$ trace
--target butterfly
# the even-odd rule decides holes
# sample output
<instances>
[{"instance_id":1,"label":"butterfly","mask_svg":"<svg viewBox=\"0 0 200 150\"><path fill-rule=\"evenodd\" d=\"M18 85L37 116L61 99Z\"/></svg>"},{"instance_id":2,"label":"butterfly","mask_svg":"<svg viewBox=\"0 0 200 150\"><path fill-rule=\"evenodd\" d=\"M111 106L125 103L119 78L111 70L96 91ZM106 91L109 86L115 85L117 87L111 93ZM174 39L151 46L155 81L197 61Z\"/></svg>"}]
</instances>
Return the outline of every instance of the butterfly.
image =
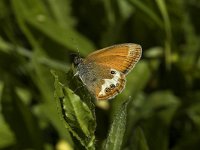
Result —
<instances>
[{"instance_id":1,"label":"butterfly","mask_svg":"<svg viewBox=\"0 0 200 150\"><path fill-rule=\"evenodd\" d=\"M81 80L88 90L96 99L97 100L106 100L114 98L116 95L122 92L125 86L126 82L126 76L134 67L136 63L140 60L142 52L142 48L140 45L132 43L126 43L122 44L119 44L104 48L91 53L84 59L78 56L74 58L74 63L77 67L77 71L75 75L78 75Z\"/></svg>"}]
</instances>

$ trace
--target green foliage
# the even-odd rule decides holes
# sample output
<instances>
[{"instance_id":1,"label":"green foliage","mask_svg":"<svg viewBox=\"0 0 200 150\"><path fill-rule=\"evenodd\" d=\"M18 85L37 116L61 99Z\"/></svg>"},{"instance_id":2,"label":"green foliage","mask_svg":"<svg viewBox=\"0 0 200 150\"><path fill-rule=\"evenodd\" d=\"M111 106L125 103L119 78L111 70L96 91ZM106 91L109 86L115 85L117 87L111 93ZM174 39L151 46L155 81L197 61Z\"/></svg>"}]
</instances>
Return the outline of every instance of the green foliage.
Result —
<instances>
[{"instance_id":1,"label":"green foliage","mask_svg":"<svg viewBox=\"0 0 200 150\"><path fill-rule=\"evenodd\" d=\"M92 112L89 108L86 103L85 103L76 95L68 88L63 86L59 81L58 76L57 76L54 71L55 83L55 98L57 102L59 113L61 114L61 118L62 118L65 125L72 133L83 145L85 147L88 149L94 149L95 134L94 136L94 134L96 125L95 124L95 119Z\"/></svg>"},{"instance_id":2,"label":"green foliage","mask_svg":"<svg viewBox=\"0 0 200 150\"><path fill-rule=\"evenodd\" d=\"M103 150L111 150L109 149L120 150L121 148L121 146L123 141L123 137L125 132L126 126L127 107L129 101L128 101L122 105L119 111L114 118L114 120L110 129L109 134L106 140L104 145L103 146Z\"/></svg>"},{"instance_id":3,"label":"green foliage","mask_svg":"<svg viewBox=\"0 0 200 150\"><path fill-rule=\"evenodd\" d=\"M67 149L102 149L115 150L119 149L126 150L198 150L200 146L200 35L199 22L200 1L195 0L191 1L183 0L158 0L154 1L146 0L90 0L86 1L76 0L0 0L0 108L0 149L54 149L59 150L61 146ZM95 50L118 43L126 43L128 42L141 44L143 48L142 59L127 77L127 84L125 90L113 99L106 102L106 106L101 106L88 91L74 74L75 70L70 59L70 54L79 52L82 57Z\"/></svg>"}]
</instances>

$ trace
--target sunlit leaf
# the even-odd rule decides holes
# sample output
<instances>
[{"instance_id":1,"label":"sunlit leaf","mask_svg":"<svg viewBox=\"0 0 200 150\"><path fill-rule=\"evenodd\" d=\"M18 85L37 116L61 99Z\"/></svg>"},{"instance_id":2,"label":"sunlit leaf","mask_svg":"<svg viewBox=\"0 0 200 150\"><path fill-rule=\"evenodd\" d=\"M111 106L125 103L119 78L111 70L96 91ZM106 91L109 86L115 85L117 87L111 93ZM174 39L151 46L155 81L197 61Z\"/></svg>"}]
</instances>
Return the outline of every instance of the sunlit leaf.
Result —
<instances>
[{"instance_id":1,"label":"sunlit leaf","mask_svg":"<svg viewBox=\"0 0 200 150\"><path fill-rule=\"evenodd\" d=\"M95 119L92 112L87 105L87 104L82 101L81 100L79 96L78 96L72 91L67 87L65 87L61 82L60 84L59 79L55 72L51 72L54 74L55 80L55 97L56 99L59 112L60 113L64 123L67 128L87 149L94 149L95 143L95 136L94 134L96 126L95 123Z\"/></svg>"},{"instance_id":2,"label":"sunlit leaf","mask_svg":"<svg viewBox=\"0 0 200 150\"><path fill-rule=\"evenodd\" d=\"M120 150L122 145L124 135L126 128L127 109L127 104L128 106L129 101L126 101L121 107L119 111L117 112L116 116L115 116L112 124L107 138L103 146L103 150Z\"/></svg>"}]
</instances>

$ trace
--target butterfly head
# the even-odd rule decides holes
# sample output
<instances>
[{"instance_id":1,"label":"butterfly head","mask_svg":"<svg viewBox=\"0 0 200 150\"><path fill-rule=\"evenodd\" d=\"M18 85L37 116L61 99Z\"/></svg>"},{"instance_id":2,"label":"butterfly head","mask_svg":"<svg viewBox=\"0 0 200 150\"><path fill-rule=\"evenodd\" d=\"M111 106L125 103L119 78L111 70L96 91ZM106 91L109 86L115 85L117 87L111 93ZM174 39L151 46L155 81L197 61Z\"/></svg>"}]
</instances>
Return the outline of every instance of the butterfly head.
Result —
<instances>
[{"instance_id":1,"label":"butterfly head","mask_svg":"<svg viewBox=\"0 0 200 150\"><path fill-rule=\"evenodd\" d=\"M77 56L74 56L73 61L74 65L77 66L81 63L83 62L83 57L82 59L79 55L75 55Z\"/></svg>"}]
</instances>

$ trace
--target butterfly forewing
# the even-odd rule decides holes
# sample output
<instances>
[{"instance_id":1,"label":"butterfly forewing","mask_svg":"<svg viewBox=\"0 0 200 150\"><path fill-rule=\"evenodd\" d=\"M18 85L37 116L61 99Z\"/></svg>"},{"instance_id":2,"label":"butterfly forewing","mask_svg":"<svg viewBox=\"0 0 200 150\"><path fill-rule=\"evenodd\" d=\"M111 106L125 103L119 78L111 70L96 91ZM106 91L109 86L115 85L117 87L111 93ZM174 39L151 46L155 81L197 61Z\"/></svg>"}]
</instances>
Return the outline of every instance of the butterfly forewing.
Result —
<instances>
[{"instance_id":1,"label":"butterfly forewing","mask_svg":"<svg viewBox=\"0 0 200 150\"><path fill-rule=\"evenodd\" d=\"M141 56L142 50L141 46L137 44L128 43L126 44L121 44L108 47L94 52L89 55L85 58L86 63L94 62L98 64L106 67L115 69L125 74L127 74L134 66L137 63Z\"/></svg>"}]
</instances>

